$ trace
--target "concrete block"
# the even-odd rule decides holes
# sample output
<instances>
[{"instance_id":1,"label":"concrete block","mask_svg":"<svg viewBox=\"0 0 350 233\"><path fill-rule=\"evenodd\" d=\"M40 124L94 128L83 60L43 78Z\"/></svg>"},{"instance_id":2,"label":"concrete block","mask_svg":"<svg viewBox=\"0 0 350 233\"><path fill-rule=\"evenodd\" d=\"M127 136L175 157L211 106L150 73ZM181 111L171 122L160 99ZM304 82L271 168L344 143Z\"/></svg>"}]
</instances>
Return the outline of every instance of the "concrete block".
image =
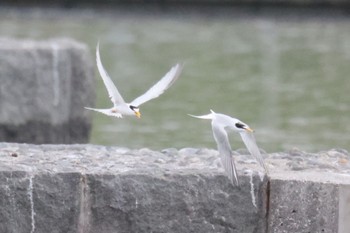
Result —
<instances>
[{"instance_id":1,"label":"concrete block","mask_svg":"<svg viewBox=\"0 0 350 233\"><path fill-rule=\"evenodd\" d=\"M350 202L350 173L349 153L344 150L331 150L326 152L321 152L312 154L298 151L292 151L287 154L280 153L276 154L274 163L279 164L279 169L276 168L270 179L269 187L268 233L279 233L320 232L345 233L349 232L349 228L350 216L349 212Z\"/></svg>"},{"instance_id":2,"label":"concrete block","mask_svg":"<svg viewBox=\"0 0 350 233\"><path fill-rule=\"evenodd\" d=\"M135 150L87 145L78 145L66 146L44 145L38 146L23 144L0 143L0 177L6 176L0 186L0 199L4 204L0 210L0 215L4 221L0 223L0 228L7 232L82 232L87 233L99 232L103 233L144 232L231 232L263 233L266 228L266 180L262 181L259 175L241 174L241 187L236 187L232 185L223 170L217 168L211 161L217 157L216 151L207 150L198 154L201 162L189 162L189 158L194 157L194 154L181 155L177 152L174 156L146 149Z\"/></svg>"},{"instance_id":3,"label":"concrete block","mask_svg":"<svg viewBox=\"0 0 350 233\"><path fill-rule=\"evenodd\" d=\"M273 233L322 232L338 232L339 188L339 186L334 184L326 183L313 182L309 180L273 180L270 181L270 193L269 232Z\"/></svg>"},{"instance_id":4,"label":"concrete block","mask_svg":"<svg viewBox=\"0 0 350 233\"><path fill-rule=\"evenodd\" d=\"M93 67L93 63L86 46L70 39L55 39L43 41L0 39L0 141L40 143L68 143L87 142L91 126L91 118L88 112L83 110L83 107L93 105L95 94Z\"/></svg>"},{"instance_id":5,"label":"concrete block","mask_svg":"<svg viewBox=\"0 0 350 233\"><path fill-rule=\"evenodd\" d=\"M91 193L95 194L91 204L90 218L91 223L90 232L98 231L112 233L117 229L121 232L225 232L264 232L265 227L263 202L262 201L264 185L257 176L253 176L255 188L254 194L258 200L254 207L251 198L249 178L243 179L243 185L239 188L232 186L225 177L220 176L208 177L204 175L194 175L188 174L178 175L167 172L154 175L138 173L115 175L89 176L89 185Z\"/></svg>"}]
</instances>

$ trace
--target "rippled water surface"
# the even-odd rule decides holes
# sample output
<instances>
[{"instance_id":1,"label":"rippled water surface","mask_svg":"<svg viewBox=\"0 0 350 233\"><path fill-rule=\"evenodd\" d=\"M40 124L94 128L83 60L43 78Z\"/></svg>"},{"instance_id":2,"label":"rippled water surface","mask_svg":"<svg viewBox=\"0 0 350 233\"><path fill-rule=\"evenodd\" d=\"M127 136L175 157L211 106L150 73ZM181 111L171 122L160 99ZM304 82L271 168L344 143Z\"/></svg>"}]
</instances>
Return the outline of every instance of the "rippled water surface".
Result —
<instances>
[{"instance_id":1,"label":"rippled water surface","mask_svg":"<svg viewBox=\"0 0 350 233\"><path fill-rule=\"evenodd\" d=\"M209 122L190 118L186 113L199 114L207 114L209 109L237 117L255 129L259 146L269 152L296 148L313 151L339 147L350 149L350 104L350 23L348 18L314 17L253 16L212 16L179 12L147 14L141 13L76 11L47 13L39 10L24 13L14 10L0 14L0 36L42 39L54 37L71 37L89 44L93 57L96 43L100 38L102 61L126 100L130 101L145 91L166 73L171 66L177 62L185 62L185 67L179 80L161 97L141 106L142 118L126 117L122 119L111 118L97 113L92 113L94 117L91 143L136 148L147 147L152 149L192 147L216 147L212 137ZM96 107L109 107L111 103L100 78L96 75L97 100ZM232 135L233 148L244 147L237 135Z\"/></svg>"}]
</instances>

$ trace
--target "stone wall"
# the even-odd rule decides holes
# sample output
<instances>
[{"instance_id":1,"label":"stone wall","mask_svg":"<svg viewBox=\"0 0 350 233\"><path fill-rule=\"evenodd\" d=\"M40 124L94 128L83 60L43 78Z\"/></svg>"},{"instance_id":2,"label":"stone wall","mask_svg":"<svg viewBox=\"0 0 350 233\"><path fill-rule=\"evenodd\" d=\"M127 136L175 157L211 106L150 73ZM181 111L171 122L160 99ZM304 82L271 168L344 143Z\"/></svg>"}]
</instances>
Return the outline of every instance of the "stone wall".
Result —
<instances>
[{"instance_id":1,"label":"stone wall","mask_svg":"<svg viewBox=\"0 0 350 233\"><path fill-rule=\"evenodd\" d=\"M147 149L131 150L127 148L86 145L40 145L0 143L0 232L16 233L27 232L60 232L64 233L77 232L125 233L130 232L209 232L270 233L331 232L348 233L350 218L350 173L349 154L343 150L333 150L316 153L308 153L296 150L283 153L264 155L271 172L270 177L264 177L261 170L243 149L234 153L242 185L238 187L232 185L221 168L217 151L208 149L185 148L180 150L168 149L159 152Z\"/></svg>"},{"instance_id":2,"label":"stone wall","mask_svg":"<svg viewBox=\"0 0 350 233\"><path fill-rule=\"evenodd\" d=\"M95 91L92 59L86 46L70 39L56 39L41 41L7 39L1 38L0 44L0 141L40 143L68 143L87 142L91 126L91 120L90 113L83 111L84 106L92 106L95 98Z\"/></svg>"}]
</instances>

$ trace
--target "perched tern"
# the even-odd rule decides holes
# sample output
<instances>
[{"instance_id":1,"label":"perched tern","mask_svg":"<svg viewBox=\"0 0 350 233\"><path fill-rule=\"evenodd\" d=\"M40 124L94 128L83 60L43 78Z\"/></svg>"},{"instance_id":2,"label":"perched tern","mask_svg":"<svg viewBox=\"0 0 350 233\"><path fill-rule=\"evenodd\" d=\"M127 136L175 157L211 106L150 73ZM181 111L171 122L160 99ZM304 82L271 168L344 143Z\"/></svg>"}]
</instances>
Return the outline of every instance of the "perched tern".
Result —
<instances>
[{"instance_id":1,"label":"perched tern","mask_svg":"<svg viewBox=\"0 0 350 233\"><path fill-rule=\"evenodd\" d=\"M246 124L239 120L223 114L217 113L211 110L210 114L198 116L188 114L193 117L203 119L207 119L211 120L213 135L215 140L217 144L218 150L221 156L221 161L223 166L231 181L239 185L236 167L233 159L232 154L231 148L228 137L228 131L234 131L240 133L240 135L249 152L259 163L265 170L268 175L268 169L264 162L256 143L255 138L253 134L253 130Z\"/></svg>"},{"instance_id":2,"label":"perched tern","mask_svg":"<svg viewBox=\"0 0 350 233\"><path fill-rule=\"evenodd\" d=\"M85 107L85 109L91 110L95 111L100 112L109 116L113 116L121 119L123 115L136 115L136 117L140 118L141 114L139 110L139 106L146 102L159 96L166 90L176 81L180 74L182 70L182 65L177 64L171 68L169 72L165 74L165 76L149 89L147 92L133 100L132 102L126 103L104 68L101 62L99 50L99 42L96 48L96 59L98 70L107 90L113 104L113 107L108 109L100 109Z\"/></svg>"}]
</instances>

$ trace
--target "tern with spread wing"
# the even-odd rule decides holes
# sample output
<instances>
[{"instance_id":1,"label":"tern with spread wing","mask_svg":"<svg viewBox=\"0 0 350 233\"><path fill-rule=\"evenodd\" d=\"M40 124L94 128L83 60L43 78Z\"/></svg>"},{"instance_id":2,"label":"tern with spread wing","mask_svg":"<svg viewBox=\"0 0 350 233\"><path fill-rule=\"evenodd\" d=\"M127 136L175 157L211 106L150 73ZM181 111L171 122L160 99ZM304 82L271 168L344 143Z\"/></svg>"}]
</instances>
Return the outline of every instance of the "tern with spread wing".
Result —
<instances>
[{"instance_id":1,"label":"tern with spread wing","mask_svg":"<svg viewBox=\"0 0 350 233\"><path fill-rule=\"evenodd\" d=\"M233 159L232 154L231 148L228 137L228 132L233 131L238 132L251 155L255 158L264 169L268 175L268 169L264 162L257 145L253 134L253 130L246 124L239 120L223 114L217 113L211 110L210 114L199 116L189 115L196 118L207 119L211 120L212 129L214 138L217 144L218 150L221 157L221 161L223 166L231 181L239 185L236 167Z\"/></svg>"},{"instance_id":2,"label":"tern with spread wing","mask_svg":"<svg viewBox=\"0 0 350 233\"><path fill-rule=\"evenodd\" d=\"M182 65L178 64L172 67L169 72L165 74L165 76L154 85L145 93L129 103L126 103L104 68L101 62L99 50L99 44L97 44L96 53L96 59L98 70L108 92L110 98L113 104L113 107L108 109L100 109L85 107L86 109L95 111L111 116L122 118L123 115L136 115L136 117L140 118L141 114L139 110L139 106L146 102L159 96L166 90L176 81L180 74L182 70Z\"/></svg>"}]
</instances>

